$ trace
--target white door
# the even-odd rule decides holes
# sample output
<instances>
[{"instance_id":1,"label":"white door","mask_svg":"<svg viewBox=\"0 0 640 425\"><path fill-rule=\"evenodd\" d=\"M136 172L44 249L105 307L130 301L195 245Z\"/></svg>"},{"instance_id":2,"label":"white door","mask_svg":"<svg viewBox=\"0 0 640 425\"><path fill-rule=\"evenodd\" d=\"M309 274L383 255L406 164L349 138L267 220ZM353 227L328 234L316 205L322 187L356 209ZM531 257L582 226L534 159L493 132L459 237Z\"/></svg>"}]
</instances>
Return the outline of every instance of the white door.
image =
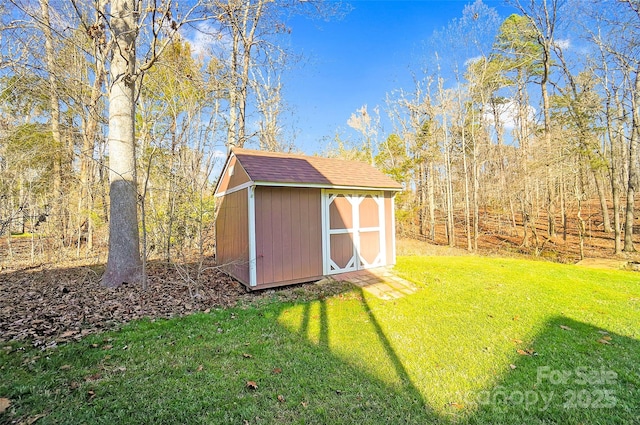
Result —
<instances>
[{"instance_id":1,"label":"white door","mask_svg":"<svg viewBox=\"0 0 640 425\"><path fill-rule=\"evenodd\" d=\"M328 275L384 265L385 261L384 216L384 197L382 193L376 192L358 192L330 191L326 190L323 195L323 216L325 228L323 237L324 253L324 273Z\"/></svg>"}]
</instances>

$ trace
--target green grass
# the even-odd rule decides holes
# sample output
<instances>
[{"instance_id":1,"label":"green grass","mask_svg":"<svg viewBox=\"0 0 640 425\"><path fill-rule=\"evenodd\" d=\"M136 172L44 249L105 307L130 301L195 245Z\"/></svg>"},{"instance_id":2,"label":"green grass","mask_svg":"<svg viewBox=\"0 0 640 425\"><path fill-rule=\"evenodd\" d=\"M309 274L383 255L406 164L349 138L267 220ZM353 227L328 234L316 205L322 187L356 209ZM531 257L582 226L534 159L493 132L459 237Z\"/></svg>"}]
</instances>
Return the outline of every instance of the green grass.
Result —
<instances>
[{"instance_id":1,"label":"green grass","mask_svg":"<svg viewBox=\"0 0 640 425\"><path fill-rule=\"evenodd\" d=\"M382 301L359 289L346 288L336 295L285 303L275 296L269 301L177 319L135 322L116 332L99 335L46 352L11 344L0 351L0 396L12 399L12 406L0 422L40 417L37 423L85 423L336 424L510 423L617 424L640 423L640 275L632 272L595 270L543 262L475 257L401 257L396 272L420 286L417 293L394 301ZM247 381L255 381L257 389L246 388Z\"/></svg>"}]
</instances>

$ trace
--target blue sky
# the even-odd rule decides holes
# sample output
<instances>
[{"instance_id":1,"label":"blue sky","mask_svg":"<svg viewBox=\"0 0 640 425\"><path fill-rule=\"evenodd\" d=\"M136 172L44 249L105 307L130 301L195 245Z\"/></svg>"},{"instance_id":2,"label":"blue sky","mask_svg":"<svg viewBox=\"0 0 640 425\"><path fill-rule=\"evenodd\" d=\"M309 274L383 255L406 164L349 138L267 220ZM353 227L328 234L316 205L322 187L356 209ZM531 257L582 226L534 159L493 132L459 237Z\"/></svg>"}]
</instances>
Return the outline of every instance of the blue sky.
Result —
<instances>
[{"instance_id":1,"label":"blue sky","mask_svg":"<svg viewBox=\"0 0 640 425\"><path fill-rule=\"evenodd\" d=\"M452 19L461 17L463 8L473 1L455 0L441 1L429 0L395 1L362 0L350 2L353 8L344 18L327 22L298 17L288 23L292 31L290 40L293 51L305 55L306 61L290 71L284 80L284 97L289 107L293 111L298 134L295 143L298 148L309 154L322 152L326 148L327 138L332 138L336 132L347 138L350 131L346 123L351 114L366 103L370 112L379 105L381 118L387 116L384 111L386 95L398 89L413 90L412 73L420 70L426 62L426 45L434 31L444 28ZM485 4L496 9L503 18L516 11L504 6L504 2L484 0ZM383 136L392 132L389 124L383 122Z\"/></svg>"}]
</instances>

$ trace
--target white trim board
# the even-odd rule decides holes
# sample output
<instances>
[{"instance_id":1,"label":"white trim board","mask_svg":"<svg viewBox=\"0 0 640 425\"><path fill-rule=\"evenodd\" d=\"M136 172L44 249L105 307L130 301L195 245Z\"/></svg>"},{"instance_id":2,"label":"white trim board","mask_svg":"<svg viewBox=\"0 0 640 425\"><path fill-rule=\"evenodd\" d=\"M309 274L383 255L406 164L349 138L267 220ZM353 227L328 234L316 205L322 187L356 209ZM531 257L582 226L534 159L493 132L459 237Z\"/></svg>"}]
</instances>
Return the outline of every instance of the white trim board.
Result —
<instances>
[{"instance_id":1,"label":"white trim board","mask_svg":"<svg viewBox=\"0 0 640 425\"><path fill-rule=\"evenodd\" d=\"M255 202L255 186L250 186L248 191L248 214L249 258L249 285L254 288L257 284L257 266L256 243L256 225Z\"/></svg>"}]
</instances>

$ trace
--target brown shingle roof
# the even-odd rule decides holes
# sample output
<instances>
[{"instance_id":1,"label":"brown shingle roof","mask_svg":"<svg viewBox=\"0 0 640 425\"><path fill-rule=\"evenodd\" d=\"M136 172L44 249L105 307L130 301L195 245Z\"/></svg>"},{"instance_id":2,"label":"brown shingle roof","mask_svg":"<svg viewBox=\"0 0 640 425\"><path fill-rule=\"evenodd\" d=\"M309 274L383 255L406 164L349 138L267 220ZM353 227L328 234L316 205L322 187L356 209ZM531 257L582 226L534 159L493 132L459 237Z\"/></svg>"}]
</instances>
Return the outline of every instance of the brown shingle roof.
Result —
<instances>
[{"instance_id":1,"label":"brown shingle roof","mask_svg":"<svg viewBox=\"0 0 640 425\"><path fill-rule=\"evenodd\" d=\"M340 159L268 152L234 148L233 153L251 179L256 182L262 182L325 185L329 187L354 187L392 189L402 189L401 185L370 165L362 162L344 160Z\"/></svg>"}]
</instances>

